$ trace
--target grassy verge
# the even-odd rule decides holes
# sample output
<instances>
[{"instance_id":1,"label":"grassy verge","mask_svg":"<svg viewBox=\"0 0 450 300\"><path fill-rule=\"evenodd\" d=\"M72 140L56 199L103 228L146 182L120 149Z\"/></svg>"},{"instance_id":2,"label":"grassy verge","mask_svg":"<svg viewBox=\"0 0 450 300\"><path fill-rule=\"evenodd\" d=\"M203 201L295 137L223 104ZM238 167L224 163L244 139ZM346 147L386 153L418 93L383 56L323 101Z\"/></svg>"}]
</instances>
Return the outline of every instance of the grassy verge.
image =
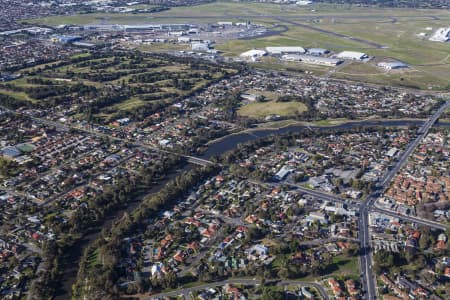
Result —
<instances>
[{"instance_id":1,"label":"grassy verge","mask_svg":"<svg viewBox=\"0 0 450 300\"><path fill-rule=\"evenodd\" d=\"M242 116L245 116L253 118L263 118L270 115L278 115L284 117L291 117L301 113L307 110L306 105L300 102L291 101L289 102L283 102L270 101L266 102L255 102L245 105L239 109L238 114Z\"/></svg>"}]
</instances>

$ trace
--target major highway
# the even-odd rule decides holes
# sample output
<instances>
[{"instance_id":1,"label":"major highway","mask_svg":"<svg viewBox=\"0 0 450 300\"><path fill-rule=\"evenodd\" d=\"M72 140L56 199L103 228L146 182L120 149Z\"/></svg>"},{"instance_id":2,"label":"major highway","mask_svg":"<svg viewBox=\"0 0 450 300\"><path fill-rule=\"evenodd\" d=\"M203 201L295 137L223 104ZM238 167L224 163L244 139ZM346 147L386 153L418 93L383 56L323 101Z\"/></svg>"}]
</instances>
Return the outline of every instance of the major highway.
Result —
<instances>
[{"instance_id":1,"label":"major highway","mask_svg":"<svg viewBox=\"0 0 450 300\"><path fill-rule=\"evenodd\" d=\"M406 162L408 158L426 135L435 122L439 119L440 115L447 110L450 106L450 101L447 101L419 128L418 133L419 134L416 139L411 142L401 156L397 163L383 178L380 182L379 186L382 188L386 188L395 175L402 167Z\"/></svg>"},{"instance_id":2,"label":"major highway","mask_svg":"<svg viewBox=\"0 0 450 300\"><path fill-rule=\"evenodd\" d=\"M440 223L429 220L416 217L399 214L390 210L381 208L376 206L376 203L371 209L371 211L373 211L385 214L390 216L399 218L401 220L407 221L411 222L430 227L431 228L439 229L444 231L450 229L450 226L443 223Z\"/></svg>"},{"instance_id":3,"label":"major highway","mask_svg":"<svg viewBox=\"0 0 450 300\"><path fill-rule=\"evenodd\" d=\"M349 206L354 207L359 206L359 234L358 238L360 243L361 253L360 258L361 276L363 288L366 292L365 299L371 300L377 298L376 289L376 282L372 270L372 258L370 248L370 237L369 222L368 218L370 211L377 211L388 215L397 217L403 220L434 228L445 230L450 228L450 226L428 220L415 217L397 214L391 211L382 209L375 206L376 200L381 192L386 190L394 177L404 165L410 156L421 142L433 125L439 118L443 112L450 108L450 101L447 101L419 128L417 137L410 143L395 164L380 180L377 186L377 190L367 197L365 202L363 202L359 205L353 202L346 201L336 196L317 191L312 190L293 184L289 184L295 186L303 192L322 200L338 203L344 203Z\"/></svg>"},{"instance_id":4,"label":"major highway","mask_svg":"<svg viewBox=\"0 0 450 300\"><path fill-rule=\"evenodd\" d=\"M294 187L298 190L306 194L317 198L322 200L340 204L344 205L348 207L355 208L359 207L359 204L352 200L346 200L334 195L319 191L306 188L296 184L291 183L287 185L289 185Z\"/></svg>"},{"instance_id":5,"label":"major highway","mask_svg":"<svg viewBox=\"0 0 450 300\"><path fill-rule=\"evenodd\" d=\"M366 198L366 202L357 203L339 198L340 197L319 191L308 189L293 183L282 183L292 186L306 194L310 195L319 199L335 203L344 204L350 207L359 207L359 234L358 238L360 243L361 253L360 257L361 277L363 288L366 292L366 299L371 300L377 298L376 289L376 282L372 270L372 259L370 247L370 237L369 222L368 218L370 211L376 211L408 221L433 228L445 230L450 228L449 226L428 220L410 216L400 215L394 212L376 207L376 200L381 192L385 191L394 177L400 170L436 121L438 120L440 115L450 107L450 101L448 101L443 105L419 128L417 137L410 143L392 168L380 179L377 190ZM277 183L276 185L283 185Z\"/></svg>"},{"instance_id":6,"label":"major highway","mask_svg":"<svg viewBox=\"0 0 450 300\"><path fill-rule=\"evenodd\" d=\"M374 205L379 195L385 191L394 177L400 170L431 128L439 118L443 112L450 108L450 101L447 101L428 119L423 124L417 132L417 138L413 139L391 169L379 180L376 190L372 194L368 196L364 202L358 203L349 200L345 200L337 196L314 190L308 189L293 183L282 183L292 186L304 193L325 201L343 204L353 208L359 208L359 234L358 238L361 247L360 264L363 289L366 293L365 299L372 300L377 298L375 281L372 270L372 260L370 248L370 233L368 219L370 211L376 211L408 221L435 228L444 230L449 228L449 226L411 216L399 215L394 212L383 209ZM186 295L199 288L229 283L257 284L256 280L246 279L233 279L228 281L218 282L192 288L178 290L173 292L159 295L161 296L178 295L175 293ZM66 131L72 129L80 130L99 136L107 136L103 134L45 119L32 117L30 118L40 123L54 126L60 130ZM189 162L204 165L212 163L210 161L192 156L172 152L148 145L135 143L136 145L159 151L180 155L186 158ZM123 139L113 138L127 142L133 142ZM318 290L326 294L318 285ZM4 110L10 111L4 107ZM323 298L328 300L328 297Z\"/></svg>"},{"instance_id":7,"label":"major highway","mask_svg":"<svg viewBox=\"0 0 450 300\"><path fill-rule=\"evenodd\" d=\"M388 187L395 174L399 172L410 156L421 142L435 122L438 120L442 113L446 111L450 106L450 101L447 101L419 128L417 137L411 142L392 168L387 172L379 182L377 190L367 197L366 201L362 203L360 207L359 228L359 236L361 251L360 259L361 275L363 287L367 293L365 299L371 300L377 298L376 289L376 282L372 270L372 258L370 248L370 231L368 221L369 212L373 209L374 204L380 193L385 191ZM440 224L426 220L397 214L376 208L374 209L390 215L394 215L403 219L427 226L435 227Z\"/></svg>"}]
</instances>

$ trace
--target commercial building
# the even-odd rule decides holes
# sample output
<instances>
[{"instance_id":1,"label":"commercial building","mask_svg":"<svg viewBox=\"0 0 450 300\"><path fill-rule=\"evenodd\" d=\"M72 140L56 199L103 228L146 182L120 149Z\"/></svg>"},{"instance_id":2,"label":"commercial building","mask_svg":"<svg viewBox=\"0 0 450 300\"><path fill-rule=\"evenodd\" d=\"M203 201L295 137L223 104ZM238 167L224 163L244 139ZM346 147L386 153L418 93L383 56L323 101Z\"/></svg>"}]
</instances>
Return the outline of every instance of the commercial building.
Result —
<instances>
[{"instance_id":1,"label":"commercial building","mask_svg":"<svg viewBox=\"0 0 450 300\"><path fill-rule=\"evenodd\" d=\"M220 26L233 26L233 22L225 21L220 21L216 23Z\"/></svg>"},{"instance_id":2,"label":"commercial building","mask_svg":"<svg viewBox=\"0 0 450 300\"><path fill-rule=\"evenodd\" d=\"M356 60L363 60L368 58L370 57L366 54L361 52L349 51L343 51L337 55L337 58L343 59Z\"/></svg>"},{"instance_id":3,"label":"commercial building","mask_svg":"<svg viewBox=\"0 0 450 300\"><path fill-rule=\"evenodd\" d=\"M135 31L133 32L152 31L186 31L192 29L195 25L187 24L141 24L131 25L109 24L90 24L83 27L84 30L97 31L124 31L128 32Z\"/></svg>"},{"instance_id":4,"label":"commercial building","mask_svg":"<svg viewBox=\"0 0 450 300\"><path fill-rule=\"evenodd\" d=\"M192 40L188 37L178 37L177 41L179 42L177 43L190 43L191 41Z\"/></svg>"},{"instance_id":5,"label":"commercial building","mask_svg":"<svg viewBox=\"0 0 450 300\"><path fill-rule=\"evenodd\" d=\"M283 54L282 59L288 61L299 61L304 63L311 64L327 66L336 66L342 63L343 61L342 59L338 59L309 55L300 55L290 54L288 55L284 55Z\"/></svg>"},{"instance_id":6,"label":"commercial building","mask_svg":"<svg viewBox=\"0 0 450 300\"><path fill-rule=\"evenodd\" d=\"M381 62L377 64L377 66L386 70L402 69L410 67L406 64L401 62Z\"/></svg>"},{"instance_id":7,"label":"commercial building","mask_svg":"<svg viewBox=\"0 0 450 300\"><path fill-rule=\"evenodd\" d=\"M278 181L284 180L288 174L289 175L291 173L291 169L286 166L284 166L275 174L274 179Z\"/></svg>"},{"instance_id":8,"label":"commercial building","mask_svg":"<svg viewBox=\"0 0 450 300\"><path fill-rule=\"evenodd\" d=\"M311 49L307 49L309 50L307 51L309 55L320 56L327 54L330 52L329 50L321 48L309 48Z\"/></svg>"},{"instance_id":9,"label":"commercial building","mask_svg":"<svg viewBox=\"0 0 450 300\"><path fill-rule=\"evenodd\" d=\"M204 42L193 42L191 45L191 47L192 51L207 52L209 49L209 44Z\"/></svg>"},{"instance_id":10,"label":"commercial building","mask_svg":"<svg viewBox=\"0 0 450 300\"><path fill-rule=\"evenodd\" d=\"M73 45L81 47L90 48L92 48L96 46L96 44L86 42L82 42L78 41L77 42L73 42Z\"/></svg>"},{"instance_id":11,"label":"commercial building","mask_svg":"<svg viewBox=\"0 0 450 300\"><path fill-rule=\"evenodd\" d=\"M297 1L296 4L300 6L304 6L312 4L312 1L306 0L300 0L302 1Z\"/></svg>"},{"instance_id":12,"label":"commercial building","mask_svg":"<svg viewBox=\"0 0 450 300\"><path fill-rule=\"evenodd\" d=\"M170 36L175 36L180 37L186 35L186 32L182 31L169 31L168 34Z\"/></svg>"},{"instance_id":13,"label":"commercial building","mask_svg":"<svg viewBox=\"0 0 450 300\"><path fill-rule=\"evenodd\" d=\"M51 38L51 40L54 42L65 44L68 44L77 41L81 40L81 37L79 36L72 36L60 35L56 35Z\"/></svg>"},{"instance_id":14,"label":"commercial building","mask_svg":"<svg viewBox=\"0 0 450 300\"><path fill-rule=\"evenodd\" d=\"M449 42L450 40L450 27L446 27L448 28L440 28L430 37L430 41L443 42Z\"/></svg>"},{"instance_id":15,"label":"commercial building","mask_svg":"<svg viewBox=\"0 0 450 300\"><path fill-rule=\"evenodd\" d=\"M20 150L17 148L13 146L8 146L10 147L6 147L1 150L2 155L7 158L14 158L21 155L22 154Z\"/></svg>"},{"instance_id":16,"label":"commercial building","mask_svg":"<svg viewBox=\"0 0 450 300\"><path fill-rule=\"evenodd\" d=\"M254 49L245 52L241 54L240 53L240 57L245 58L256 58L261 57L267 55L267 52L263 50L258 50Z\"/></svg>"},{"instance_id":17,"label":"commercial building","mask_svg":"<svg viewBox=\"0 0 450 300\"><path fill-rule=\"evenodd\" d=\"M302 47L266 47L266 51L270 54L302 54L306 52L306 50Z\"/></svg>"},{"instance_id":18,"label":"commercial building","mask_svg":"<svg viewBox=\"0 0 450 300\"><path fill-rule=\"evenodd\" d=\"M26 28L22 29L24 32L35 35L40 34L49 34L53 32L53 29L42 27L28 27L30 28Z\"/></svg>"},{"instance_id":19,"label":"commercial building","mask_svg":"<svg viewBox=\"0 0 450 300\"><path fill-rule=\"evenodd\" d=\"M0 32L0 36L6 36L20 33L22 32L35 35L40 34L49 34L53 32L53 29L42 27L29 27L27 28L23 28L14 30L4 31Z\"/></svg>"}]
</instances>

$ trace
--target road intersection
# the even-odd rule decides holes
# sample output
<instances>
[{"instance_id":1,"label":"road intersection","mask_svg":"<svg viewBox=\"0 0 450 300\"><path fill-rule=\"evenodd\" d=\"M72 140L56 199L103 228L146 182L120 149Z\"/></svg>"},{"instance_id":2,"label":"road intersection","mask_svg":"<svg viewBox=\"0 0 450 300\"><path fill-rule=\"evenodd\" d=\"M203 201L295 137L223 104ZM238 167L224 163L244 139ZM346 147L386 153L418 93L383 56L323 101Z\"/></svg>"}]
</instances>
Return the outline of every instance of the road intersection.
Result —
<instances>
[{"instance_id":1,"label":"road intersection","mask_svg":"<svg viewBox=\"0 0 450 300\"><path fill-rule=\"evenodd\" d=\"M445 230L450 229L450 226L432 221L416 217L400 214L378 207L376 201L381 194L386 191L395 175L400 171L410 156L418 146L431 128L445 111L450 108L450 100L442 105L417 131L417 137L410 143L391 169L379 180L375 190L368 196L364 202L358 203L348 200L343 199L338 196L315 190L309 189L293 183L277 183L273 185L287 185L295 188L306 194L321 200L336 203L343 204L348 207L359 208L359 235L358 237L360 245L360 264L363 289L367 293L365 299L371 300L377 299L376 282L372 272L372 255L370 247L369 213L373 211L378 212L404 220L437 229Z\"/></svg>"},{"instance_id":2,"label":"road intersection","mask_svg":"<svg viewBox=\"0 0 450 300\"><path fill-rule=\"evenodd\" d=\"M450 101L447 101L418 129L416 138L410 143L391 169L379 180L374 192L369 195L364 202L359 203L323 192L309 189L293 183L283 183L295 188L304 193L325 201L342 204L352 208L359 208L359 241L361 250L360 255L361 278L362 280L363 290L367 293L365 299L371 300L377 299L376 290L376 286L372 271L372 261L370 245L369 213L373 211L396 217L402 220L413 222L422 225L444 230L449 229L450 226L412 216L403 215L381 208L376 205L376 200L382 193L386 191L395 175L400 171L410 156L428 133L431 128L445 111L450 108ZM206 288L228 283L249 284L259 284L260 281L255 279L242 279L236 278L223 281L196 286L191 288L179 289L169 293L159 294L158 297L163 296L188 295L193 291L203 288ZM44 124L54 126L60 130L66 130L75 129L84 131L97 135L104 136L103 134L93 131L73 126L69 126L50 120L39 118L31 117L31 119ZM212 162L195 157L177 153L177 155L181 155L186 158L189 162L204 165L209 164ZM327 294L319 284L312 283L296 282L305 286L312 286L316 287L324 299L328 299ZM158 151L169 152L158 148L143 144L135 144L140 146L153 149Z\"/></svg>"}]
</instances>

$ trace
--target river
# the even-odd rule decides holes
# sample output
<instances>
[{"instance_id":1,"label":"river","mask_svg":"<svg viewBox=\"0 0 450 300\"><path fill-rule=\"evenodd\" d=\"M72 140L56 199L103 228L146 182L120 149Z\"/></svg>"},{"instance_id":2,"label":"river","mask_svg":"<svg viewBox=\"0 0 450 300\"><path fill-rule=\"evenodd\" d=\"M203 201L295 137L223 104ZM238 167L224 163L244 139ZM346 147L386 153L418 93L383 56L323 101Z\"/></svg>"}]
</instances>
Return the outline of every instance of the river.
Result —
<instances>
[{"instance_id":1,"label":"river","mask_svg":"<svg viewBox=\"0 0 450 300\"><path fill-rule=\"evenodd\" d=\"M102 229L105 228L111 228L114 222L118 220L126 213L130 213L139 205L140 201L147 195L158 192L160 190L165 186L167 182L173 179L181 173L187 171L193 167L190 163L185 165L172 168L172 170L164 179L157 183L143 195L140 195L135 201L131 202L125 207L117 211L104 221L102 225L88 233L70 249L65 260L65 263L62 267L64 270L63 278L61 278L61 288L55 298L57 300L71 299L72 285L76 282L79 263L85 248L99 237Z\"/></svg>"},{"instance_id":2,"label":"river","mask_svg":"<svg viewBox=\"0 0 450 300\"><path fill-rule=\"evenodd\" d=\"M419 120L389 120L387 121L359 121L349 122L337 125L329 126L316 126L296 125L292 125L280 128L268 129L254 129L235 134L231 134L222 138L218 139L218 141L210 144L207 151L200 157L204 159L208 159L215 155L220 155L235 148L240 143L244 143L271 135L279 135L291 132L299 132L303 130L311 130L321 132L331 129L348 129L358 127L383 126L386 127L415 126L419 126L423 124L423 121ZM450 123L437 123L436 126L450 126Z\"/></svg>"},{"instance_id":3,"label":"river","mask_svg":"<svg viewBox=\"0 0 450 300\"><path fill-rule=\"evenodd\" d=\"M226 136L210 144L207 151L200 157L204 159L208 159L234 149L238 144L247 142L274 134L278 135L293 132L299 132L305 130L311 130L321 132L331 129L347 129L359 127L381 126L388 127L411 126L421 125L424 121L416 120L390 120L386 121L360 121L350 122L332 126L317 126L295 125L288 126L276 129L256 129ZM132 202L125 208L121 209L115 213L109 218L96 230L87 235L71 249L67 256L71 258L64 266L64 275L61 279L62 285L62 289L56 298L58 300L67 299L71 297L71 286L75 283L78 269L78 264L86 246L91 242L98 238L102 228L110 228L115 221L122 217L124 213L133 211L138 205L143 196ZM188 164L180 168L172 170L166 177L166 178L154 186L147 194L155 193L165 186L167 182L183 172L193 167ZM436 126L450 126L450 123L437 123Z\"/></svg>"}]
</instances>

